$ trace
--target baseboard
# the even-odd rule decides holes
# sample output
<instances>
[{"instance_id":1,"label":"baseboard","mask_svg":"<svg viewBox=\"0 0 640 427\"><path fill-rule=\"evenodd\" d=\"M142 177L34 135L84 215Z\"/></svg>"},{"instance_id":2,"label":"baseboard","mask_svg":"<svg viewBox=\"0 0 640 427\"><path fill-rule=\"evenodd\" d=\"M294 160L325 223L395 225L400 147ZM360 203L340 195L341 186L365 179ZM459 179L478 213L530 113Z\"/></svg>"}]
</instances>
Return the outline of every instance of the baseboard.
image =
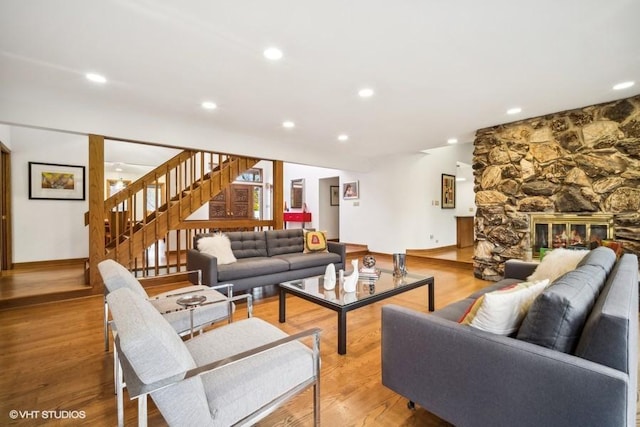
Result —
<instances>
[{"instance_id":1,"label":"baseboard","mask_svg":"<svg viewBox=\"0 0 640 427\"><path fill-rule=\"evenodd\" d=\"M26 269L37 269L41 268L62 267L71 267L84 266L88 258L77 258L75 259L70 259L50 260L29 262L17 263L13 263L13 269L19 270Z\"/></svg>"}]
</instances>

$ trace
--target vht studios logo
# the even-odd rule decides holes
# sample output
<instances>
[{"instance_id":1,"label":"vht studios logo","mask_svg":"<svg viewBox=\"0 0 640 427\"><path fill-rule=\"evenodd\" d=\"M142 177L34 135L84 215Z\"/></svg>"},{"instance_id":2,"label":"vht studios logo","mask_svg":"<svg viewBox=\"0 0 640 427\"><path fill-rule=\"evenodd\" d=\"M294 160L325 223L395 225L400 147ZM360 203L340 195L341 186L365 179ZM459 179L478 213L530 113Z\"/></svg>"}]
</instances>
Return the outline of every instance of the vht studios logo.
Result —
<instances>
[{"instance_id":1,"label":"vht studios logo","mask_svg":"<svg viewBox=\"0 0 640 427\"><path fill-rule=\"evenodd\" d=\"M15 420L16 419L85 419L86 415L85 411L67 410L11 410L9 413L10 418Z\"/></svg>"}]
</instances>

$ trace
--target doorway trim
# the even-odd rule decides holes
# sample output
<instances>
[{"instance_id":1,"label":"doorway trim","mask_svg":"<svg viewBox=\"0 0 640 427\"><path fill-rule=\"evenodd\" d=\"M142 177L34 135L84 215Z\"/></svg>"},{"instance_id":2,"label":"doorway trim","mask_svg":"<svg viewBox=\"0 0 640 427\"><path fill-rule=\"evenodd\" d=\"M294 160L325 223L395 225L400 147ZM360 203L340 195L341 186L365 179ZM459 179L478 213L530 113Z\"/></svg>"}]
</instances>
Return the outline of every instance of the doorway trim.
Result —
<instances>
[{"instance_id":1,"label":"doorway trim","mask_svg":"<svg viewBox=\"0 0 640 427\"><path fill-rule=\"evenodd\" d=\"M12 251L12 235L11 231L12 227L11 204L11 163L10 150L0 141L0 191L2 200L0 200L0 270L9 270L13 268Z\"/></svg>"}]
</instances>

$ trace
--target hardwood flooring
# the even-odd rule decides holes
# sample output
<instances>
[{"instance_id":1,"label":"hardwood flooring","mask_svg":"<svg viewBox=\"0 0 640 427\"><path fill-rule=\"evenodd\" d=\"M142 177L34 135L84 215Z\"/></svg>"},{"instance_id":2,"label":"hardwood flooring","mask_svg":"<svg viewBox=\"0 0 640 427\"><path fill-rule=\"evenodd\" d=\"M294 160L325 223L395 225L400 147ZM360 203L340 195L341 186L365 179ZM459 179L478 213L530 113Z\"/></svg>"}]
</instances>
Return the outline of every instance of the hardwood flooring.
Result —
<instances>
[{"instance_id":1,"label":"hardwood flooring","mask_svg":"<svg viewBox=\"0 0 640 427\"><path fill-rule=\"evenodd\" d=\"M0 425L38 426L42 425L63 426L79 425L116 426L116 408L113 390L113 358L111 352L104 352L102 329L102 296L97 295L65 301L0 310L0 368ZM348 355L337 355L337 320L334 312L291 296L287 303L287 323L278 324L278 300L274 289L267 288L255 293L254 315L282 328L285 332L292 333L312 327L320 327L323 331L321 338L321 421L324 426L443 426L450 425L419 406L414 412L407 409L405 399L382 386L380 367L380 326L381 306L394 303L423 312L427 311L427 288L423 287L348 313ZM477 279L466 269L440 265L431 260L412 257L408 261L408 268L411 272L434 275L436 310L475 291L488 283ZM307 426L312 424L312 392L308 390L290 401L260 422L258 426ZM48 414L65 415L64 411L85 417L73 419L43 419L41 413L29 412L32 418L24 418L24 411L58 411ZM136 425L137 407L125 394L125 425ZM150 399L149 408L149 426L161 426L166 424ZM151 295L186 284L160 285L148 290ZM390 268L391 257L377 255L378 265ZM246 306L240 304L235 316L236 321L246 316ZM22 418L11 420L10 410L23 411Z\"/></svg>"}]
</instances>

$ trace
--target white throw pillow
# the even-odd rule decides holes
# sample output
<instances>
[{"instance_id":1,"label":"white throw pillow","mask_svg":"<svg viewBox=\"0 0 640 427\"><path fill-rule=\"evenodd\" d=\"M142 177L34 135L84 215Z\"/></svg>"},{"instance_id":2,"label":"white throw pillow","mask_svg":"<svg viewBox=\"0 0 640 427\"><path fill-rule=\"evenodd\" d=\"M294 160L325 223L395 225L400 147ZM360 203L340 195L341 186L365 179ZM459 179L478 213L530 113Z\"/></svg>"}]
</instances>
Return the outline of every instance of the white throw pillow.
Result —
<instances>
[{"instance_id":1,"label":"white throw pillow","mask_svg":"<svg viewBox=\"0 0 640 427\"><path fill-rule=\"evenodd\" d=\"M530 281L538 281L543 279L547 279L551 282L569 271L574 270L578 264L589 251L585 250L573 250L558 248L546 253L539 266L535 269L534 273L526 279Z\"/></svg>"},{"instance_id":2,"label":"white throw pillow","mask_svg":"<svg viewBox=\"0 0 640 427\"><path fill-rule=\"evenodd\" d=\"M550 283L547 279L537 282L525 282L484 294L471 306L461 323L492 333L502 335L510 335L518 330L533 301L545 288Z\"/></svg>"},{"instance_id":3,"label":"white throw pillow","mask_svg":"<svg viewBox=\"0 0 640 427\"><path fill-rule=\"evenodd\" d=\"M231 243L227 235L221 234L216 234L213 236L200 238L198 241L197 247L199 251L216 257L218 265L230 264L236 262L237 260L234 255L231 248Z\"/></svg>"}]
</instances>

